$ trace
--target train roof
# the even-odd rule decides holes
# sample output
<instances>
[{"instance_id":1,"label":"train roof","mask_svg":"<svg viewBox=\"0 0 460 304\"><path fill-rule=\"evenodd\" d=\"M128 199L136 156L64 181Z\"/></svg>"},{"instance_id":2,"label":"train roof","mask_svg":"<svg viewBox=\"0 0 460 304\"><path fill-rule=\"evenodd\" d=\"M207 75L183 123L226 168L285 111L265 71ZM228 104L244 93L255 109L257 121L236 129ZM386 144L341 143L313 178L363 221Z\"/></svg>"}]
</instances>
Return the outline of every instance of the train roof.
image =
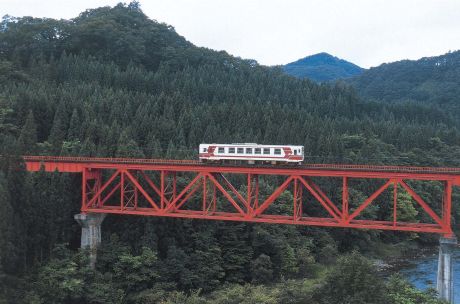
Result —
<instances>
[{"instance_id":1,"label":"train roof","mask_svg":"<svg viewBox=\"0 0 460 304\"><path fill-rule=\"evenodd\" d=\"M283 145L274 145L266 144L248 143L229 143L225 144L209 143L211 144L205 143L203 143L199 145L204 145L223 146L249 146L268 147L291 147L303 147L303 145L287 145L289 144Z\"/></svg>"}]
</instances>

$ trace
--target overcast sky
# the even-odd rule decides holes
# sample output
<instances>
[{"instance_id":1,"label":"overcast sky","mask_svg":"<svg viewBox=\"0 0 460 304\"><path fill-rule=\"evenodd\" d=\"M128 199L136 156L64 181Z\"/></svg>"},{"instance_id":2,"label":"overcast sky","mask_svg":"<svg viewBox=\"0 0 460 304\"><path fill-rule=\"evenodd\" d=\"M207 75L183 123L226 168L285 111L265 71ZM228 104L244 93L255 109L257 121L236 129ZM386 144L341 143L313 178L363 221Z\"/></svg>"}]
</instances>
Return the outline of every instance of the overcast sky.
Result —
<instances>
[{"instance_id":1,"label":"overcast sky","mask_svg":"<svg viewBox=\"0 0 460 304\"><path fill-rule=\"evenodd\" d=\"M235 56L256 59L260 64L271 65L284 64L320 52L326 52L350 61L364 67L376 66L382 63L405 59L412 59L443 54L447 52L460 49L460 0L209 0L140 0L141 8L150 18L173 25L177 32L196 45L226 51ZM75 17L84 9L108 5L112 6L121 1L105 0L0 0L0 15L47 17L68 19Z\"/></svg>"}]
</instances>

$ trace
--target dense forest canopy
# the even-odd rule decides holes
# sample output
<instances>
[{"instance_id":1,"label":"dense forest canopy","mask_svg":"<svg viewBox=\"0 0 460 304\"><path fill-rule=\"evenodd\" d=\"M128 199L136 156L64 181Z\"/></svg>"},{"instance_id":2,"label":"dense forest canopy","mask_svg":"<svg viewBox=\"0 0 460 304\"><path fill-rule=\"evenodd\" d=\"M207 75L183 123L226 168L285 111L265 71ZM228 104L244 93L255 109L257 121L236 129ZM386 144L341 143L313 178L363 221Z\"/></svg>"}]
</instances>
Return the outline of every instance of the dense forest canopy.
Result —
<instances>
[{"instance_id":1,"label":"dense forest canopy","mask_svg":"<svg viewBox=\"0 0 460 304\"><path fill-rule=\"evenodd\" d=\"M0 303L245 303L338 303L345 298L351 303L397 303L401 297L417 303L437 303L433 295L416 291L399 278L386 281L371 275L375 270L373 265L352 250L375 255L386 243L405 242L415 239L424 242L433 241L434 237L367 231L331 230L302 227L194 221L188 220L108 216L103 225L104 238L96 269L88 269L85 252L78 252L79 228L72 215L79 212L79 176L43 173L30 174L21 170L17 156L26 154L164 158L196 158L198 144L204 142L250 142L304 145L308 162L338 162L435 166L460 166L460 136L457 117L436 104L418 104L414 102L386 103L359 98L353 88L343 83L322 85L288 76L279 68L260 66L257 62L194 46L176 33L172 27L149 19L142 13L137 2L127 4L88 10L71 20L4 17L0 26L0 154L4 156L0 164ZM342 281L353 282L355 287L345 286L335 279L341 269L329 270L341 254L339 263L354 270ZM437 199L438 184L434 183L419 189L432 203ZM364 198L366 190L376 186L363 182L352 189L354 197ZM391 212L390 206L369 209L370 217L385 216ZM403 216L410 218L418 213L408 197ZM355 289L362 273L366 292ZM337 298L329 290L340 289Z\"/></svg>"},{"instance_id":2,"label":"dense forest canopy","mask_svg":"<svg viewBox=\"0 0 460 304\"><path fill-rule=\"evenodd\" d=\"M363 97L369 99L380 100L394 103L412 101L421 104L435 105L447 111L453 111L458 121L460 113L460 51L455 51L440 56L423 58L418 60L405 60L381 65L377 67L367 70L362 74L350 80Z\"/></svg>"}]
</instances>

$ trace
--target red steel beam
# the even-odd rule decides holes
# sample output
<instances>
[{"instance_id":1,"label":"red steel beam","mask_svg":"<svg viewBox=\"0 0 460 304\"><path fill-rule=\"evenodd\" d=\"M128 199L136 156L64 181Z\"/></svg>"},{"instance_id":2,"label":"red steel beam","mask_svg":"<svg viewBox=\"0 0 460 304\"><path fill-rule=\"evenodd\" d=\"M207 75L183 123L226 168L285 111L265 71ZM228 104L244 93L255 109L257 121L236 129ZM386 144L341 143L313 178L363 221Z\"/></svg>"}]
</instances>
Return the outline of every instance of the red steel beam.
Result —
<instances>
[{"instance_id":1,"label":"red steel beam","mask_svg":"<svg viewBox=\"0 0 460 304\"><path fill-rule=\"evenodd\" d=\"M460 185L460 168L403 167L399 166L342 165L330 164L308 164L301 166L268 167L246 166L224 166L204 164L198 161L188 160L160 160L138 159L103 158L61 157L39 156L23 156L28 171L39 171L42 167L47 172L82 172L85 168L100 169L113 169L128 168L132 170L157 171L204 172L232 173L282 175L322 176L333 177L372 178L383 178L387 179L391 178L439 181L452 180L456 185Z\"/></svg>"},{"instance_id":2,"label":"red steel beam","mask_svg":"<svg viewBox=\"0 0 460 304\"><path fill-rule=\"evenodd\" d=\"M121 214L221 220L252 222L386 230L436 233L451 237L452 186L460 186L460 168L441 168L320 164L296 166L253 166L213 165L187 160L161 160L26 156L24 160L28 171L35 172L40 170L76 173L82 173L82 212ZM410 194L411 198L426 212L430 219L430 223L397 221L398 185ZM442 202L431 202L431 206L407 184L407 180L424 181L440 181L444 187ZM375 191L369 194L367 199L357 205L350 205L350 182L354 179L371 179L384 184ZM394 189L389 203L392 210L391 220L383 219L366 219L365 209L372 203L382 203L382 194L389 189ZM341 178L341 186L337 186L332 196L328 195L311 178L324 177L332 179ZM271 193L260 193L259 184L259 177L268 177L270 183L282 179ZM268 214L269 207L279 203L289 205L281 210L290 210L291 214ZM311 209L310 199L316 200L322 209L317 216L308 215ZM184 175L179 185L177 175ZM281 196L286 191L290 192L292 196ZM333 202L329 197L342 201ZM303 190L310 196L302 195ZM149 176L159 176L158 180Z\"/></svg>"}]
</instances>

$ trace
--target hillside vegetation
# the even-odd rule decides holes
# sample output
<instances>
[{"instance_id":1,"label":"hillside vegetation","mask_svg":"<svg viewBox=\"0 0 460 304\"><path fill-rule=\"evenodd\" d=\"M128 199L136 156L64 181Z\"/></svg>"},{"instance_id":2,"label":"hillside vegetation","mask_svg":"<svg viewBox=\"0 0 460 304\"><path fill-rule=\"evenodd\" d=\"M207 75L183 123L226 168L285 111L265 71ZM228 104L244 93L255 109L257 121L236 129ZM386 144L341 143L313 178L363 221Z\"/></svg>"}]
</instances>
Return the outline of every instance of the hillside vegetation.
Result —
<instances>
[{"instance_id":1,"label":"hillside vegetation","mask_svg":"<svg viewBox=\"0 0 460 304\"><path fill-rule=\"evenodd\" d=\"M418 239L423 242L434 240L429 236L363 231L335 230L277 225L263 225L157 218L108 216L103 225L103 242L96 269L88 269L85 252L78 252L80 228L72 216L79 212L80 178L74 175L24 172L18 156L26 154L164 158L196 158L198 144L204 142L250 142L304 145L308 161L438 166L460 166L460 133L455 119L436 105L388 104L363 100L346 84L320 85L285 75L281 69L259 66L257 62L194 46L176 33L172 27L149 19L142 13L137 2L85 11L73 20L63 20L5 17L0 25L0 151L0 168L0 303L342 303L399 303L437 303L432 294L416 291L397 277L388 282L373 274L377 271L371 263L354 251L376 256L386 244ZM352 208L378 185L361 182L352 188ZM367 212L370 218L391 216L391 206L383 205L383 197ZM414 186L436 206L438 183ZM415 218L418 212L406 197L407 206L402 212L407 219ZM334 186L317 182L329 192ZM331 199L338 199L342 194L333 192Z\"/></svg>"},{"instance_id":2,"label":"hillside vegetation","mask_svg":"<svg viewBox=\"0 0 460 304\"><path fill-rule=\"evenodd\" d=\"M458 120L460 113L460 51L445 54L440 56L423 58L419 60L406 60L385 64L368 70L350 81L364 98L396 103L411 101L418 104L435 105L444 110L453 112Z\"/></svg>"}]
</instances>

